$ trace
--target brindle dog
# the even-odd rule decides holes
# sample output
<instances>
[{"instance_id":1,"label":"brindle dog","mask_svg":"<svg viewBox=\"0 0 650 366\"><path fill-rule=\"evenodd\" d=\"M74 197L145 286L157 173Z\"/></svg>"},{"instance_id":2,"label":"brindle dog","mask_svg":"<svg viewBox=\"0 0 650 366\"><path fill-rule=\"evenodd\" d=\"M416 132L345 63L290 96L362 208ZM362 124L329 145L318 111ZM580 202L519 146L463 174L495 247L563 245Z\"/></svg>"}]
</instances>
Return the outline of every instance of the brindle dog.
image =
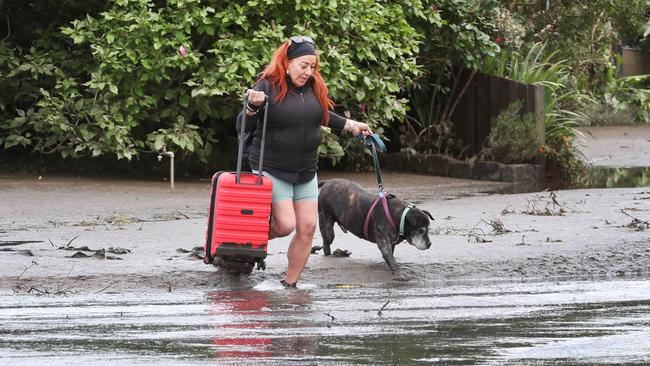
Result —
<instances>
[{"instance_id":1,"label":"brindle dog","mask_svg":"<svg viewBox=\"0 0 650 366\"><path fill-rule=\"evenodd\" d=\"M338 223L344 232L348 231L360 238L364 238L364 224L369 210L377 195L370 193L354 182L343 179L332 179L318 183L320 188L318 203L319 225L321 234L323 238L323 249L326 256L331 254L330 246L334 239L334 222ZM428 233L429 222L434 219L429 212L413 207L407 212L404 227L404 237L400 237L399 228L401 217L408 204L389 193L387 197L389 211L396 227L390 225L381 202L374 207L369 225L367 240L377 244L381 254L393 273L403 277L394 258L394 250L396 245L405 240L410 244L421 250L426 250L432 245Z\"/></svg>"}]
</instances>

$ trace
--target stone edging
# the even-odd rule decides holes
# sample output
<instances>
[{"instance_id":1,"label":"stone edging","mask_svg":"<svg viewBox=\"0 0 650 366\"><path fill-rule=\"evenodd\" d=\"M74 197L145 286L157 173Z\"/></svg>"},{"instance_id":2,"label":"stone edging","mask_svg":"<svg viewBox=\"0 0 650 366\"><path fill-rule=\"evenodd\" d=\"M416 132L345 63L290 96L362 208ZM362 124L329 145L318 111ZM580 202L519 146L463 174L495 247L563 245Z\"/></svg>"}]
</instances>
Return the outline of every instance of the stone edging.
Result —
<instances>
[{"instance_id":1,"label":"stone edging","mask_svg":"<svg viewBox=\"0 0 650 366\"><path fill-rule=\"evenodd\" d=\"M389 170L410 171L425 174L457 178L486 180L516 183L519 187L518 192L542 191L546 188L545 169L543 164L505 164L493 162L481 161L471 162L459 160L440 154L428 154L408 155L401 153L388 153L380 156L382 166Z\"/></svg>"}]
</instances>

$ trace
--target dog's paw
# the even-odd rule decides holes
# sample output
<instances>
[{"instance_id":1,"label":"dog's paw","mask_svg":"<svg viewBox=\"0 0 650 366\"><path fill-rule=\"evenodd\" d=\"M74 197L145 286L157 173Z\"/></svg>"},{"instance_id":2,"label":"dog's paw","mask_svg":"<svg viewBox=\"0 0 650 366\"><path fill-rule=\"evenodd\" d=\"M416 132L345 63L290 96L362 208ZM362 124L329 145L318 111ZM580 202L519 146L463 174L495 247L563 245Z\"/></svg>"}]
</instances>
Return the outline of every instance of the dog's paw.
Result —
<instances>
[{"instance_id":1,"label":"dog's paw","mask_svg":"<svg viewBox=\"0 0 650 366\"><path fill-rule=\"evenodd\" d=\"M338 257L349 257L351 254L351 252L347 250L336 249L332 254L333 256Z\"/></svg>"},{"instance_id":2,"label":"dog's paw","mask_svg":"<svg viewBox=\"0 0 650 366\"><path fill-rule=\"evenodd\" d=\"M401 270L397 270L393 272L393 280L401 282L407 282L411 280L411 278L408 274Z\"/></svg>"},{"instance_id":3,"label":"dog's paw","mask_svg":"<svg viewBox=\"0 0 650 366\"><path fill-rule=\"evenodd\" d=\"M319 251L323 249L321 246L312 246L311 253L311 254L315 254Z\"/></svg>"}]
</instances>

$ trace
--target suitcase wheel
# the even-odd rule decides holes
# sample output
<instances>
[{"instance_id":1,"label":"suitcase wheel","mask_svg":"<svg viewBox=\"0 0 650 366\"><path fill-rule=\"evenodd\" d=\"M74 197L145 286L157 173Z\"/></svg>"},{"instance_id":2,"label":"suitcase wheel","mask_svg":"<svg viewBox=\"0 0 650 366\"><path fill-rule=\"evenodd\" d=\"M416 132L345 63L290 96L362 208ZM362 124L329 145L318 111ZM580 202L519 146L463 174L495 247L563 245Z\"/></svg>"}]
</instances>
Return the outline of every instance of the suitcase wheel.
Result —
<instances>
[{"instance_id":1,"label":"suitcase wheel","mask_svg":"<svg viewBox=\"0 0 650 366\"><path fill-rule=\"evenodd\" d=\"M214 259L213 265L216 267L219 267L231 274L250 274L254 267L255 263L251 262L247 262L233 261L226 260L218 257Z\"/></svg>"},{"instance_id":2,"label":"suitcase wheel","mask_svg":"<svg viewBox=\"0 0 650 366\"><path fill-rule=\"evenodd\" d=\"M257 270L265 270L266 268L266 264L264 260L258 260L257 263Z\"/></svg>"}]
</instances>

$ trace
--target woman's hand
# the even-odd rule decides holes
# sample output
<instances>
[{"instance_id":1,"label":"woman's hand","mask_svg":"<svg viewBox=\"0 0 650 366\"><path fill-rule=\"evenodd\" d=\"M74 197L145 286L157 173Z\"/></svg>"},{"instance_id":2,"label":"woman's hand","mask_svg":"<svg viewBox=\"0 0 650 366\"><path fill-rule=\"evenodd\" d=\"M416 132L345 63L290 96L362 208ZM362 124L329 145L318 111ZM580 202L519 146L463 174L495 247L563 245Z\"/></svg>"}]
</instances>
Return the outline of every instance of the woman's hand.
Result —
<instances>
[{"instance_id":1,"label":"woman's hand","mask_svg":"<svg viewBox=\"0 0 650 366\"><path fill-rule=\"evenodd\" d=\"M253 106L257 107L261 106L264 102L266 98L265 94L263 91L259 91L252 89L248 89L246 93L246 95L248 98L248 103Z\"/></svg>"},{"instance_id":2,"label":"woman's hand","mask_svg":"<svg viewBox=\"0 0 650 366\"><path fill-rule=\"evenodd\" d=\"M344 131L348 131L350 132L355 136L359 135L360 133L364 135L362 136L367 136L373 134L373 133L369 126L365 123L355 121L347 119L345 124Z\"/></svg>"}]
</instances>

